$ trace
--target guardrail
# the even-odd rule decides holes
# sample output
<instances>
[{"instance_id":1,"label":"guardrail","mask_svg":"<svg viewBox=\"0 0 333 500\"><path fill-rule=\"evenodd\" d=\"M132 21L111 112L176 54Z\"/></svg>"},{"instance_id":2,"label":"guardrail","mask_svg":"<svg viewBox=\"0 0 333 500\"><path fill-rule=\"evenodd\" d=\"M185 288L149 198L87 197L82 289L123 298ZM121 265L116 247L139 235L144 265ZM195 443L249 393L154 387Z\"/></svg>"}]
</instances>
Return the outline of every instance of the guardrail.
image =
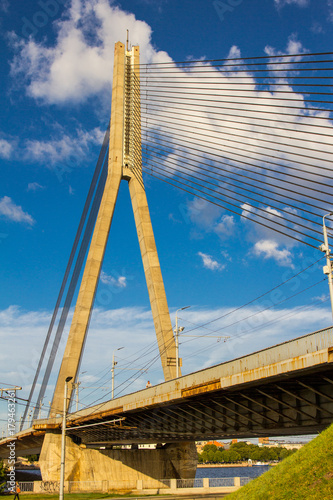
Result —
<instances>
[{"instance_id":1,"label":"guardrail","mask_svg":"<svg viewBox=\"0 0 333 500\"><path fill-rule=\"evenodd\" d=\"M153 494L155 493L168 494L177 492L177 494L205 493L209 492L214 493L226 493L235 491L253 479L246 477L230 477L228 478L208 478L186 479L169 479L153 480L149 478L145 478L140 480L126 481L109 480L97 481L65 481L65 492L104 492L125 490L140 494ZM32 482L18 482L22 493L48 493L50 494L59 492L60 481L36 481ZM158 487L155 486L158 482Z\"/></svg>"}]
</instances>

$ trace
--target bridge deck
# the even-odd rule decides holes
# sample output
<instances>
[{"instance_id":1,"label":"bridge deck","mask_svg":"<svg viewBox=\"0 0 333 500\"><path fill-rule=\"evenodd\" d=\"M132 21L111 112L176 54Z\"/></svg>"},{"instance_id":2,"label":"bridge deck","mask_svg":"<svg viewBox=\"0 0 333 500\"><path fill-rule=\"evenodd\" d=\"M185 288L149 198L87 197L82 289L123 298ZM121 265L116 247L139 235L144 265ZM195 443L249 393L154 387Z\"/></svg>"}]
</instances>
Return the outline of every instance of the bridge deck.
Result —
<instances>
[{"instance_id":1,"label":"bridge deck","mask_svg":"<svg viewBox=\"0 0 333 500\"><path fill-rule=\"evenodd\" d=\"M68 416L68 434L89 446L111 446L115 444L132 444L136 443L186 441L253 436L307 434L321 431L333 421L333 329L328 328L231 361L220 364L95 406ZM30 436L36 440L43 433L51 429L60 429L61 417L51 419L34 421L32 428L17 435L22 443ZM5 440L0 443L0 457L2 446Z\"/></svg>"}]
</instances>

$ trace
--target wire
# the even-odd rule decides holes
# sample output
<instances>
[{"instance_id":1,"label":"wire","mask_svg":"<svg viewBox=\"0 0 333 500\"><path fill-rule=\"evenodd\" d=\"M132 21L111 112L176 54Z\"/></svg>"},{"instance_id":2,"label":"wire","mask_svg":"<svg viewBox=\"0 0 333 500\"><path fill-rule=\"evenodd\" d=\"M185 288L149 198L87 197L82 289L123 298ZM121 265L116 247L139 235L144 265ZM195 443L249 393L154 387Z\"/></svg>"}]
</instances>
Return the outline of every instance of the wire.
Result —
<instances>
[{"instance_id":1,"label":"wire","mask_svg":"<svg viewBox=\"0 0 333 500\"><path fill-rule=\"evenodd\" d=\"M87 217L87 216L92 199L102 167L108 146L110 127L110 123L109 123L104 137L102 146L88 193L74 242L61 286L55 307L39 361L37 367L35 375L28 398L28 402L22 418L21 428L23 427L33 395L40 372L51 336L60 305L67 283L81 236Z\"/></svg>"},{"instance_id":2,"label":"wire","mask_svg":"<svg viewBox=\"0 0 333 500\"><path fill-rule=\"evenodd\" d=\"M183 186L184 185L202 194L204 194L210 198L221 201L225 204L232 206L238 209L242 208L242 213L236 212L228 207L219 204L215 202L218 206L222 206L227 210L231 212L253 221L263 226L278 232L284 235L294 239L300 242L307 244L305 241L288 234L285 232L274 227L276 225L285 229L291 230L295 233L312 239L319 242L322 241L317 238L301 231L295 228L289 228L282 223L264 216L258 213L254 214L255 216L266 221L271 222L269 226L255 219L249 217L244 214L245 211L251 214L251 207L247 208L246 206L240 207L237 205L228 201L223 200L215 195L205 192L197 188L183 182ZM177 184L174 184L166 180L161 177L156 176L147 170L145 170L148 174L185 191L185 189ZM230 199L237 200L237 198L224 194L222 196ZM207 190L218 194L218 191L212 189L207 187L203 187ZM182 177L178 174L178 177L183 181L188 179ZM197 182L191 181L192 184L201 186ZM212 203L214 202L211 199L203 198ZM259 207L255 207L258 209L263 210ZM157 173L163 176L164 174ZM181 182L177 180L174 182ZM194 194L193 191L189 193ZM155 169L157 168L155 165Z\"/></svg>"},{"instance_id":3,"label":"wire","mask_svg":"<svg viewBox=\"0 0 333 500\"><path fill-rule=\"evenodd\" d=\"M288 301L305 292L326 281L326 278L324 278L302 290L278 302L256 312L246 317L229 324L225 326L221 327L216 330L212 331L212 333L217 333L249 319L254 317L279 305ZM193 341L193 339L189 339L191 340L184 341L183 343L187 343ZM203 334L202 337L208 336L210 334Z\"/></svg>"},{"instance_id":4,"label":"wire","mask_svg":"<svg viewBox=\"0 0 333 500\"><path fill-rule=\"evenodd\" d=\"M321 173L311 172L291 165L290 163L298 163L313 168L319 168L331 171L333 169L328 169L327 167L317 166L300 162L291 159L289 164L285 165L264 159L265 163L283 168L287 168L292 171L296 171L304 173L307 173L307 175L318 176L332 180L332 176ZM188 135L183 135L179 132L186 132L186 130L182 130L178 128L167 125L164 125L166 129L174 130L178 130L176 138L164 132L164 133L159 132L159 136L153 135L153 138L158 138L160 142L171 142L163 138L165 137L173 139L175 144L180 144L176 142L177 137L182 138L185 143L193 144L194 143L188 140ZM194 131L201 128L199 127L193 127L193 130L187 131L192 135L197 136L208 137L219 140L222 139L211 134L209 135ZM210 148L222 152L230 153L230 151L222 148L222 146L217 147L215 142L207 140L200 140L200 145L215 144L215 146ZM304 175L303 175L303 180L317 184L327 186L327 183L322 182L311 179L304 179ZM262 168L255 164L244 161L237 160L240 163L258 168ZM142 129L146 130L147 136L154 133L157 134L156 131L151 132L151 127L147 127L143 126ZM232 152L232 155L247 158L253 152L248 152L248 155ZM219 155L212 153L209 154L234 161L236 161L235 159L224 155ZM284 174L296 178L302 178L288 172ZM276 171L276 169L269 168L265 165L265 169L269 171ZM201 150L201 151L206 154L210 151L205 151ZM265 154L265 156L270 157L269 155ZM198 141L194 144L198 145ZM234 150L239 149L235 147ZM254 153L258 155L260 153ZM192 148L197 150L196 148Z\"/></svg>"},{"instance_id":5,"label":"wire","mask_svg":"<svg viewBox=\"0 0 333 500\"><path fill-rule=\"evenodd\" d=\"M268 59L268 62L253 63L256 65L272 65L293 64L295 61L277 61L275 60L299 57L303 58L315 56L322 56L333 55L333 52L318 52L316 53L301 53L281 55L274 55L250 57L225 58L198 60L192 60L173 62L175 61L169 62L143 63L134 66L147 67L154 67L159 66L164 67L167 65L178 65L182 64L186 65L205 64L214 62L223 63L223 67L230 66L235 66L239 67L243 63L231 64L224 64L229 62L238 61L264 60ZM332 63L331 59L327 60L301 60L297 61L297 64L322 63ZM251 65L252 63L246 63L247 65Z\"/></svg>"},{"instance_id":6,"label":"wire","mask_svg":"<svg viewBox=\"0 0 333 500\"><path fill-rule=\"evenodd\" d=\"M192 170L209 178L217 179L217 181L220 177L223 183L229 184L226 179L232 180L239 184L230 184L235 186L239 189L245 190L249 192L253 192L250 190L241 186L248 185L257 189L260 183L264 185L266 192L271 193L278 197L282 197L281 194L267 188L267 186L273 186L277 189L289 192L295 193L295 191L275 184L275 185L265 180L264 182L245 175L238 173L236 179L230 175L226 175L226 172L231 174L231 172L215 165L216 164L211 165L207 163L199 162L195 163L187 159L186 163L195 167L200 166L200 170L197 168L193 170L186 166L180 166L180 168ZM149 161L151 157L156 158L163 159L163 154L168 155L172 152L160 148L158 149L150 145L150 152L143 152L143 156L147 161L146 165L149 166ZM304 202L302 203L320 210L328 210L324 207L321 207L308 203ZM286 198L296 202L300 202L300 199L296 199L288 195L284 194L284 199ZM319 215L302 207L302 211L315 216ZM249 183L243 180L243 178L255 181L257 184ZM180 161L184 159L177 153L173 153L173 156L179 157ZM171 159L164 159L164 161L173 163L179 165ZM214 176L207 174L201 174L201 171L214 173ZM264 198L269 198L262 191L259 195ZM222 170L223 173L215 172L215 170ZM285 204L285 201L281 202L275 199L276 202ZM201 156L196 154L190 153L194 156L197 156L201 158ZM289 204L289 207L300 208L295 206ZM203 165L211 167L210 169L203 167ZM241 184L238 180L238 177L242 179ZM318 197L317 201L321 201Z\"/></svg>"},{"instance_id":7,"label":"wire","mask_svg":"<svg viewBox=\"0 0 333 500\"><path fill-rule=\"evenodd\" d=\"M221 316L188 331L189 333L219 320L232 314L260 299L284 285L288 283L296 278L321 261L325 257L322 257L313 263L308 266L278 285L245 304ZM134 378L134 381L141 376L141 373L130 377L117 388L117 396L126 390ZM158 351L158 347L153 346L148 350L151 352L157 352L156 356L147 362L141 370L148 369L159 359L160 355ZM284 300L285 301L289 300L318 284L322 282L322 280L314 285L312 285L306 289L299 292L291 296ZM118 390L128 382L130 383L126 386L120 391ZM262 310L255 314L258 314L264 312L264 310ZM103 397L95 401L93 404L97 402L105 396L101 396ZM142 358L139 356L136 361ZM99 407L100 409L106 402ZM169 348L167 344L166 349ZM283 302L282 300L279 304ZM245 320L249 318L244 318ZM208 334L205 336L210 336ZM184 344L187 342L183 342Z\"/></svg>"},{"instance_id":8,"label":"wire","mask_svg":"<svg viewBox=\"0 0 333 500\"><path fill-rule=\"evenodd\" d=\"M315 176L320 176L320 178L326 178L332 181L332 176L324 174L320 174L295 167L289 164L285 165L267 160L259 160L266 165L264 166L252 163L215 153L192 147L193 144L198 145L203 143L197 141L194 143L190 141L184 136L178 132L178 137L182 138L184 142L192 145L186 149L189 150L200 151L207 156L207 152L212 156L232 161L262 170L265 170L276 173L273 177L266 174L261 174L276 180L276 174L279 173L282 175L305 181L314 184L327 187L327 183L304 177L305 174ZM150 130L143 127L143 130L146 130L146 142L151 135L154 140L158 139L161 144L165 147L163 143L165 142L174 146L182 146L173 136L166 133L161 134ZM286 169L288 171L278 172L274 169L267 166L266 164L273 165ZM210 146L211 149L216 151L230 153L230 151L222 149L221 147ZM251 154L250 151L247 155L232 152L232 155L246 158ZM240 168L233 164L227 163L220 160L219 163L234 168ZM303 176L290 173L288 170L301 172ZM204 140L207 144L211 143L216 145L216 142ZM202 135L205 137L209 137L203 134L191 132L194 135ZM280 179L280 182L291 183L291 181ZM166 126L167 129L176 130L175 127ZM311 188L314 191L321 193L324 191ZM150 145L145 144L147 150L149 151ZM322 201L319 198L314 198L318 201ZM302 163L300 162L295 162L293 159L293 163ZM233 148L237 150L241 148ZM313 165L307 165L313 167Z\"/></svg>"},{"instance_id":9,"label":"wire","mask_svg":"<svg viewBox=\"0 0 333 500\"><path fill-rule=\"evenodd\" d=\"M205 189L214 192L219 193L219 191L206 187L210 185L216 186L216 183L213 183L204 179L202 179L192 174L188 181L195 184L200 185ZM290 216L296 217L311 223L316 224L321 227L321 224L316 222L297 214L291 214L288 210L281 208L277 207L271 203L269 208L273 208L279 211L279 215L275 214L277 217L281 217L281 213L287 214ZM162 170L154 161L153 166L158 170L163 172L166 170L170 170L173 172L179 172L176 168L165 166ZM238 200L242 203L249 203L249 201L255 201L256 203L260 203L257 199L249 196L247 196L245 200ZM225 184L230 184L227 182L223 182L223 191L233 192L235 191L230 190L225 187ZM205 185L195 183L192 179L196 179L205 182ZM261 211L267 214L267 209L257 206L256 208ZM299 222L298 221L298 226L307 229L310 227ZM318 230L312 228L312 232L316 233L320 235L323 233ZM222 196L230 198L237 200L237 198L228 196L223 192ZM188 167L186 167L184 171L189 170L195 172L195 170ZM285 217L284 216L284 220L288 222L294 222ZM164 163L172 162L172 160L165 160ZM180 173L184 173L182 167L180 167ZM181 179L185 179L184 177L180 177ZM270 219L265 217L265 219L270 220ZM206 177L211 177L207 175Z\"/></svg>"},{"instance_id":10,"label":"wire","mask_svg":"<svg viewBox=\"0 0 333 500\"><path fill-rule=\"evenodd\" d=\"M288 283L302 274L318 263L326 257L322 255L320 258L308 266L289 278L281 283L282 284L277 285L271 289L248 302L236 308L231 311L205 323L200 325L198 328L201 328L208 325L220 320L231 315L261 299L274 291ZM197 330L197 328L190 330L191 331Z\"/></svg>"}]
</instances>

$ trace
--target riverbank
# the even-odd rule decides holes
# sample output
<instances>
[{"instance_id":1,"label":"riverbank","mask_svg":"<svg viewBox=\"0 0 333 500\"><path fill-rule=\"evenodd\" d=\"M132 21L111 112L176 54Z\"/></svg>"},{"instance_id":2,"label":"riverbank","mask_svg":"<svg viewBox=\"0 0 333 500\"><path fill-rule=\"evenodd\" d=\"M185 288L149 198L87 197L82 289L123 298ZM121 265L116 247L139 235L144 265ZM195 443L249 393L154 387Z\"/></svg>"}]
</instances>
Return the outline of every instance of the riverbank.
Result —
<instances>
[{"instance_id":1,"label":"riverbank","mask_svg":"<svg viewBox=\"0 0 333 500\"><path fill-rule=\"evenodd\" d=\"M240 463L234 463L232 464L228 463L224 463L218 464L220 463L212 464L199 464L198 463L197 468L213 468L222 467L220 468L227 467L251 467L254 465L251 466L247 463L249 462L244 462Z\"/></svg>"}]
</instances>

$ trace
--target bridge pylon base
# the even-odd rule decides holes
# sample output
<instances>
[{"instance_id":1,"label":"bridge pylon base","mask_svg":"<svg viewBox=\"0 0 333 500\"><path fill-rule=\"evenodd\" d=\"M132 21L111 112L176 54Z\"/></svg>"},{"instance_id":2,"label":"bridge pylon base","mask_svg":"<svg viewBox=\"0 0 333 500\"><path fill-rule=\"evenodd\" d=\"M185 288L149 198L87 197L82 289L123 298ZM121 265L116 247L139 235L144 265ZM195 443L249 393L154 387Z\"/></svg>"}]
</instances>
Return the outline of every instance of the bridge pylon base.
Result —
<instances>
[{"instance_id":1,"label":"bridge pylon base","mask_svg":"<svg viewBox=\"0 0 333 500\"><path fill-rule=\"evenodd\" d=\"M197 465L197 452L194 442L184 442L167 444L159 449L91 449L74 443L71 438L66 436L65 481L85 481L88 491L90 487L89 482L94 481L108 481L109 489L132 489L136 481L143 481L143 488L161 488L167 485L160 480L169 479L194 479ZM40 465L43 481L59 481L60 475L61 434L53 433L46 433L40 457Z\"/></svg>"}]
</instances>

